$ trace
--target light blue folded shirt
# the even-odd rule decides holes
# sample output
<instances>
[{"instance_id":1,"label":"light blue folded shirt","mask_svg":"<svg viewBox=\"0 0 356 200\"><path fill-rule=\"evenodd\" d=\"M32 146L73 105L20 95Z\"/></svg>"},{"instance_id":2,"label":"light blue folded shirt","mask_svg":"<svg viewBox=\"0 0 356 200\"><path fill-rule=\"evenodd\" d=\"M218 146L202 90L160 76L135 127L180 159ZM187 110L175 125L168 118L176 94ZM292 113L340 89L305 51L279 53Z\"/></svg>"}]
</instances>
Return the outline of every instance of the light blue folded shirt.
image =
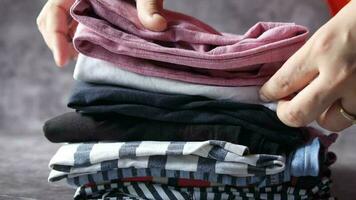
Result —
<instances>
[{"instance_id":1,"label":"light blue folded shirt","mask_svg":"<svg viewBox=\"0 0 356 200\"><path fill-rule=\"evenodd\" d=\"M319 138L316 138L304 146L300 148L299 148L292 154L292 158L290 163L291 175L296 177L305 176L318 176L320 167L319 157L320 153L319 154L321 146Z\"/></svg>"}]
</instances>

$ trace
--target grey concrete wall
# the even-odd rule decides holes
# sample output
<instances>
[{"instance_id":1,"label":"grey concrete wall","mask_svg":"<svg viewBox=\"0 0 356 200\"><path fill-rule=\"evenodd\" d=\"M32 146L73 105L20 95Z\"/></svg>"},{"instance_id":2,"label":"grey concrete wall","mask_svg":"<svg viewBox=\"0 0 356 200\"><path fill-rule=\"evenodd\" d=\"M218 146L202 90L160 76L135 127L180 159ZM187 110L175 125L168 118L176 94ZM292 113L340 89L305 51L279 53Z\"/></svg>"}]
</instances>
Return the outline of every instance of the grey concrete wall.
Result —
<instances>
[{"instance_id":1,"label":"grey concrete wall","mask_svg":"<svg viewBox=\"0 0 356 200\"><path fill-rule=\"evenodd\" d=\"M0 141L0 199L40 199L70 199L73 191L65 188L62 184L50 185L45 181L48 174L47 163L58 146L47 142L42 136L41 127L44 120L68 110L65 105L72 82L73 63L63 69L55 67L51 54L43 42L35 24L35 19L45 1L41 0L0 0ZM249 0L166 0L167 7L176 10L195 16L207 22L221 31L235 33L240 33L245 31L252 25L259 21L273 21L294 22L307 26L314 31L329 19L328 13L324 1L316 0ZM353 145L356 140L356 136L352 134L355 130L350 130L340 138L334 148L339 156L338 164L334 166L335 179L335 190L342 199L352 199L356 194L352 189L355 184L355 156L352 152L356 149Z\"/></svg>"}]
</instances>

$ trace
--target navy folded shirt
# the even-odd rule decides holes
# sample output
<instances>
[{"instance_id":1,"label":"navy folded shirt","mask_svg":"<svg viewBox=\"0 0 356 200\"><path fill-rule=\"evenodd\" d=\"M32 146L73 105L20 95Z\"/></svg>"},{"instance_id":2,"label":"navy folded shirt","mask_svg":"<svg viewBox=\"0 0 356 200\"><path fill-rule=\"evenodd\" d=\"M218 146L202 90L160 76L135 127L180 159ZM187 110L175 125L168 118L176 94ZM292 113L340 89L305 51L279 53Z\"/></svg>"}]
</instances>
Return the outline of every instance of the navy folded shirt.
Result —
<instances>
[{"instance_id":1,"label":"navy folded shirt","mask_svg":"<svg viewBox=\"0 0 356 200\"><path fill-rule=\"evenodd\" d=\"M262 105L254 104L239 103L222 100L215 100L204 97L178 94L168 94L154 93L130 88L108 85L94 84L78 81L76 81L72 94L69 100L68 106L77 110L83 113L92 114L115 114L146 119L155 121L188 124L203 124L232 125L240 127L240 134L246 135L253 134L262 135L264 140L271 141L283 146L286 150L291 151L305 142L305 129L288 127L279 120L275 112L267 108Z\"/></svg>"}]
</instances>

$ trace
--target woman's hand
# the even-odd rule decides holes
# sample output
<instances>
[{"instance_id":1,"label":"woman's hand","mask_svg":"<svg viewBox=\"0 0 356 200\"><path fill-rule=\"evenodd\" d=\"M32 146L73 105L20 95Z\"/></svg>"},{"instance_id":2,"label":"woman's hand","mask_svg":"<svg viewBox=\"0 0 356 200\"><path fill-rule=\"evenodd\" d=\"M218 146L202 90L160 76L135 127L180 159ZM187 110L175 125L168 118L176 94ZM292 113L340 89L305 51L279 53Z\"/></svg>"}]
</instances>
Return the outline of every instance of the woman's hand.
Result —
<instances>
[{"instance_id":1,"label":"woman's hand","mask_svg":"<svg viewBox=\"0 0 356 200\"><path fill-rule=\"evenodd\" d=\"M262 88L260 92L261 100L270 101L280 100L278 104L277 111L278 116L285 124L296 127L304 126L315 120L323 127L331 131L340 131L352 125L352 121L340 113L341 108L350 115L356 116L356 8L356 0L353 0L346 6L332 19L322 27L308 40L306 44L293 55L282 67Z\"/></svg>"},{"instance_id":2,"label":"woman's hand","mask_svg":"<svg viewBox=\"0 0 356 200\"><path fill-rule=\"evenodd\" d=\"M72 42L72 38L78 24L72 19L70 15L69 10L71 6L75 0L49 0L45 5L37 18L37 24L40 31L47 45L51 50L53 54L55 62L59 66L63 66L71 59L75 58L77 55L77 53L73 46Z\"/></svg>"},{"instance_id":3,"label":"woman's hand","mask_svg":"<svg viewBox=\"0 0 356 200\"><path fill-rule=\"evenodd\" d=\"M78 54L74 48L72 43L72 39L78 23L74 21L70 15L70 8L75 1L76 0L48 0L37 18L37 25L47 45L52 51L55 61L58 66L65 66L71 59L75 58ZM163 0L136 0L138 15L141 22L145 27L153 31L163 31L167 26L167 22L161 14L163 7Z\"/></svg>"}]
</instances>

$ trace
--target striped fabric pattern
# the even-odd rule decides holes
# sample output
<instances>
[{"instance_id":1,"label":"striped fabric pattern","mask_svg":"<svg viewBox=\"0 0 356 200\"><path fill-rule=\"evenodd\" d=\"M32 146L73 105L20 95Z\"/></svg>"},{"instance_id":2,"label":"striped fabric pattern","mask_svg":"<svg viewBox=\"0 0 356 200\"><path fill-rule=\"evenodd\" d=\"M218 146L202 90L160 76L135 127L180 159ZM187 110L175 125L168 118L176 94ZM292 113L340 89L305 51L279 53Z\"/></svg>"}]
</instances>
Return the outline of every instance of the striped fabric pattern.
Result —
<instances>
[{"instance_id":1,"label":"striped fabric pattern","mask_svg":"<svg viewBox=\"0 0 356 200\"><path fill-rule=\"evenodd\" d=\"M220 174L242 177L270 175L282 172L285 168L285 157L278 155L254 154L248 154L248 148L244 146L222 141L212 140L200 142L158 142L154 141L132 142L117 142L83 143L67 144L61 147L50 161L50 167L54 170L59 171L71 176L78 176L85 174L101 171L106 171L118 168L155 169L171 171L180 170L178 171ZM58 178L51 176L50 180Z\"/></svg>"},{"instance_id":2,"label":"striped fabric pattern","mask_svg":"<svg viewBox=\"0 0 356 200\"><path fill-rule=\"evenodd\" d=\"M217 174L206 172L189 172L177 170L174 171L170 170L153 169L149 168L143 169L127 168L122 169L117 169L105 171L99 171L95 173L86 174L82 174L78 176L73 177L67 174L53 176L51 177L55 177L49 180L53 182L61 179L66 178L69 185L78 186L78 187L90 183L100 184L101 183L119 179L128 178L142 177L147 176L170 178L181 178L193 180L201 180L219 184L237 186L242 187L251 185L255 185L258 187L263 187L267 186L281 184L290 181L291 177L288 169L282 172L277 174L261 176L243 177L238 177L221 174ZM52 169L52 173L54 172Z\"/></svg>"},{"instance_id":3,"label":"striped fabric pattern","mask_svg":"<svg viewBox=\"0 0 356 200\"><path fill-rule=\"evenodd\" d=\"M205 200L209 199L213 200L248 199L275 200L290 200L317 199L333 199L330 195L330 187L331 181L327 178L323 178L319 183L309 190L282 185L257 189L240 188L225 186L200 188L194 187L174 187L160 184L140 182L122 182L99 185L85 186L78 188L74 196L74 199L94 199L113 200L132 199L172 200Z\"/></svg>"}]
</instances>

